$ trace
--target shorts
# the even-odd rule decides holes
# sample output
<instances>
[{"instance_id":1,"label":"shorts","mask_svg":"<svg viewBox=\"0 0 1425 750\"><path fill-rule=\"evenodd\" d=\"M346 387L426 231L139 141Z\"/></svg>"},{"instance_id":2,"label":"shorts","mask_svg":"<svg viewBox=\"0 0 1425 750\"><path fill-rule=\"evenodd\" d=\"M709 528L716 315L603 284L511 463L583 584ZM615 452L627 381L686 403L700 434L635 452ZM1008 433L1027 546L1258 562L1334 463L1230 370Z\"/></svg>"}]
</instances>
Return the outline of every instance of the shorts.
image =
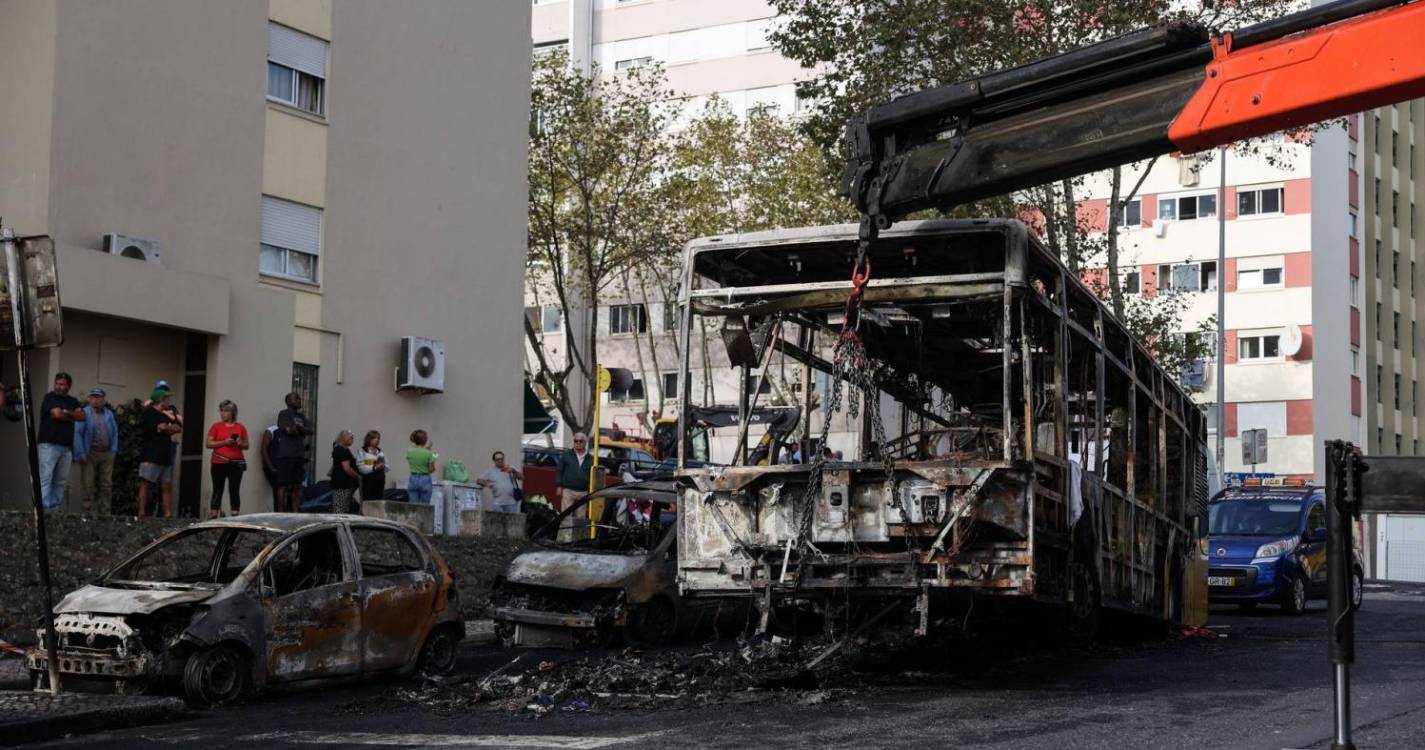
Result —
<instances>
[{"instance_id":1,"label":"shorts","mask_svg":"<svg viewBox=\"0 0 1425 750\"><path fill-rule=\"evenodd\" d=\"M172 485L173 469L172 465L161 465L149 462L141 462L139 470L140 478L147 482L164 485Z\"/></svg>"},{"instance_id":2,"label":"shorts","mask_svg":"<svg viewBox=\"0 0 1425 750\"><path fill-rule=\"evenodd\" d=\"M295 458L280 458L274 459L275 470L275 485L280 487L301 486L305 480L305 458L297 457Z\"/></svg>"}]
</instances>

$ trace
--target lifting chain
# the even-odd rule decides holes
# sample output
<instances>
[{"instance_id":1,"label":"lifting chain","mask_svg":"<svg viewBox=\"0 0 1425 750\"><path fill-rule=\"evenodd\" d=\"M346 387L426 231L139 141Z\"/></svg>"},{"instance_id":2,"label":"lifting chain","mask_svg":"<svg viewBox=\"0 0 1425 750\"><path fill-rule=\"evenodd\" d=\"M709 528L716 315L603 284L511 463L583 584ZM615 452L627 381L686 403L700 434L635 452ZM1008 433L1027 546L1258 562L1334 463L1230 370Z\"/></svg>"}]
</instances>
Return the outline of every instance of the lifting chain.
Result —
<instances>
[{"instance_id":1,"label":"lifting chain","mask_svg":"<svg viewBox=\"0 0 1425 750\"><path fill-rule=\"evenodd\" d=\"M803 551L814 550L812 543L812 529L817 503L822 494L826 447L832 419L840 408L844 393L847 404L847 415L852 419L859 417L864 394L866 413L872 424L874 442L885 471L887 488L900 514L901 520L909 531L909 517L896 491L894 460L890 455L881 414L878 390L877 365L870 360L858 331L865 289L870 279L871 263L868 251L877 234L874 223L863 221L851 278L852 288L846 304L843 327L834 347L829 380L830 392L824 406L823 426L817 448L810 460L807 486L801 503L798 534ZM906 534L907 547L912 546L913 536ZM803 567L807 556L803 553L798 567Z\"/></svg>"}]
</instances>

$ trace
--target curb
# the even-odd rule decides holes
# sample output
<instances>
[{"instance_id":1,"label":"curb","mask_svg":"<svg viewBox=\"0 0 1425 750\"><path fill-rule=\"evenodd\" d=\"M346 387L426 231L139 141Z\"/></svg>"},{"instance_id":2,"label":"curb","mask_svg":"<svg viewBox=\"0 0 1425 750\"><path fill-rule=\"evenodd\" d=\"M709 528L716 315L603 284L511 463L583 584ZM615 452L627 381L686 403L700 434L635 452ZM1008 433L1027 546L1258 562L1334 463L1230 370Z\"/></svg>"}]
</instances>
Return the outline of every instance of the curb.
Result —
<instances>
[{"instance_id":1,"label":"curb","mask_svg":"<svg viewBox=\"0 0 1425 750\"><path fill-rule=\"evenodd\" d=\"M0 746L10 746L91 733L167 722L183 716L187 710L183 700L172 697L149 697L132 699L112 705L87 706L70 711L61 710L39 714L32 713L15 717L0 710Z\"/></svg>"}]
</instances>

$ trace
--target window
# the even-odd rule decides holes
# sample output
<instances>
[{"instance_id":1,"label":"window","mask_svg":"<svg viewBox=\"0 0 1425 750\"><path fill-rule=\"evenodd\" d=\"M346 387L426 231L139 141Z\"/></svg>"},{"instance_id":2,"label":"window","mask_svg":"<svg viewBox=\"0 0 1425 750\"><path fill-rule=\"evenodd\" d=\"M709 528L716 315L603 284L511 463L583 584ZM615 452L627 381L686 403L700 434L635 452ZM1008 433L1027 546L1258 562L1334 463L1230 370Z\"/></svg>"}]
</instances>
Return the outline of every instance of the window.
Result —
<instances>
[{"instance_id":1,"label":"window","mask_svg":"<svg viewBox=\"0 0 1425 750\"><path fill-rule=\"evenodd\" d=\"M1398 433L1395 437L1395 455L1400 455L1402 447L1402 437Z\"/></svg>"},{"instance_id":2,"label":"window","mask_svg":"<svg viewBox=\"0 0 1425 750\"><path fill-rule=\"evenodd\" d=\"M351 529L360 559L362 577L369 577L420 571L425 568L423 555L403 532L392 529L356 526Z\"/></svg>"},{"instance_id":3,"label":"window","mask_svg":"<svg viewBox=\"0 0 1425 750\"><path fill-rule=\"evenodd\" d=\"M1199 274L1200 289L1203 291L1215 291L1217 287L1217 266L1215 261L1201 263Z\"/></svg>"},{"instance_id":4,"label":"window","mask_svg":"<svg viewBox=\"0 0 1425 750\"><path fill-rule=\"evenodd\" d=\"M542 324L541 328L544 333L556 333L560 331L562 322L562 310L556 305L545 305L542 310Z\"/></svg>"},{"instance_id":5,"label":"window","mask_svg":"<svg viewBox=\"0 0 1425 750\"><path fill-rule=\"evenodd\" d=\"M1375 208L1375 213L1379 216L1379 212L1381 189L1381 180L1377 177L1374 181L1373 204Z\"/></svg>"},{"instance_id":6,"label":"window","mask_svg":"<svg viewBox=\"0 0 1425 750\"><path fill-rule=\"evenodd\" d=\"M1375 394L1377 399L1377 403L1381 403L1381 388L1383 380L1383 367L1379 363L1376 367L1375 380Z\"/></svg>"},{"instance_id":7,"label":"window","mask_svg":"<svg viewBox=\"0 0 1425 750\"><path fill-rule=\"evenodd\" d=\"M1399 191L1393 191L1392 198L1392 226L1398 227L1399 209Z\"/></svg>"},{"instance_id":8,"label":"window","mask_svg":"<svg viewBox=\"0 0 1425 750\"><path fill-rule=\"evenodd\" d=\"M1375 306L1375 321L1376 337L1379 341L1380 334L1382 303L1377 302Z\"/></svg>"},{"instance_id":9,"label":"window","mask_svg":"<svg viewBox=\"0 0 1425 750\"><path fill-rule=\"evenodd\" d=\"M677 304L672 302L666 302L662 304L663 316L663 331L670 333L674 333L679 329L680 315L680 310Z\"/></svg>"},{"instance_id":10,"label":"window","mask_svg":"<svg viewBox=\"0 0 1425 750\"><path fill-rule=\"evenodd\" d=\"M1359 376L1359 352L1353 348L1349 353L1350 367L1350 374Z\"/></svg>"},{"instance_id":11,"label":"window","mask_svg":"<svg viewBox=\"0 0 1425 750\"><path fill-rule=\"evenodd\" d=\"M1393 251L1392 266L1392 284L1394 288L1399 288L1398 280L1399 268L1400 254L1398 250Z\"/></svg>"},{"instance_id":12,"label":"window","mask_svg":"<svg viewBox=\"0 0 1425 750\"><path fill-rule=\"evenodd\" d=\"M1393 345L1395 349L1399 349L1400 320L1400 316L1399 312L1393 312Z\"/></svg>"},{"instance_id":13,"label":"window","mask_svg":"<svg viewBox=\"0 0 1425 750\"><path fill-rule=\"evenodd\" d=\"M322 209L263 195L261 237L260 270L261 275L285 278L310 283L317 284L321 239Z\"/></svg>"},{"instance_id":14,"label":"window","mask_svg":"<svg viewBox=\"0 0 1425 750\"><path fill-rule=\"evenodd\" d=\"M328 42L278 24L268 23L267 98L318 115L324 115L324 94Z\"/></svg>"},{"instance_id":15,"label":"window","mask_svg":"<svg viewBox=\"0 0 1425 750\"><path fill-rule=\"evenodd\" d=\"M615 71L623 71L642 67L652 62L652 56L643 56L641 57L633 58L615 61Z\"/></svg>"},{"instance_id":16,"label":"window","mask_svg":"<svg viewBox=\"0 0 1425 750\"><path fill-rule=\"evenodd\" d=\"M638 400L642 400L646 397L642 379L633 379L629 386L626 390L615 387L609 391L609 398L610 402L621 403Z\"/></svg>"},{"instance_id":17,"label":"window","mask_svg":"<svg viewBox=\"0 0 1425 750\"><path fill-rule=\"evenodd\" d=\"M1357 170L1357 156L1355 152L1348 152L1348 169L1353 170Z\"/></svg>"},{"instance_id":18,"label":"window","mask_svg":"<svg viewBox=\"0 0 1425 750\"><path fill-rule=\"evenodd\" d=\"M568 48L568 39L560 40L536 44L533 47L533 56L536 61L552 55Z\"/></svg>"},{"instance_id":19,"label":"window","mask_svg":"<svg viewBox=\"0 0 1425 750\"><path fill-rule=\"evenodd\" d=\"M1257 335L1251 336L1239 337L1238 344L1239 350L1238 354L1239 360L1273 359L1281 356L1279 347L1280 335Z\"/></svg>"},{"instance_id":20,"label":"window","mask_svg":"<svg viewBox=\"0 0 1425 750\"><path fill-rule=\"evenodd\" d=\"M1157 267L1158 273L1158 289L1165 291L1195 292L1215 290L1217 277L1215 261L1201 263L1161 264Z\"/></svg>"},{"instance_id":21,"label":"window","mask_svg":"<svg viewBox=\"0 0 1425 750\"><path fill-rule=\"evenodd\" d=\"M1123 227L1132 227L1141 226L1142 222L1141 201L1140 199L1135 198L1124 205L1120 214L1119 221L1119 225Z\"/></svg>"},{"instance_id":22,"label":"window","mask_svg":"<svg viewBox=\"0 0 1425 750\"><path fill-rule=\"evenodd\" d=\"M1193 196L1160 198L1159 205L1159 219L1170 220L1189 220L1199 218L1211 217L1216 215L1216 196L1211 194Z\"/></svg>"},{"instance_id":23,"label":"window","mask_svg":"<svg viewBox=\"0 0 1425 750\"><path fill-rule=\"evenodd\" d=\"M1348 213L1348 233L1350 237L1355 237L1358 235L1357 228L1358 230L1357 224L1358 222L1357 215L1353 213Z\"/></svg>"},{"instance_id":24,"label":"window","mask_svg":"<svg viewBox=\"0 0 1425 750\"><path fill-rule=\"evenodd\" d=\"M1239 291L1244 290L1267 288L1278 288L1282 286L1282 267L1269 267L1267 268L1239 270L1237 276L1237 286Z\"/></svg>"},{"instance_id":25,"label":"window","mask_svg":"<svg viewBox=\"0 0 1425 750\"><path fill-rule=\"evenodd\" d=\"M1137 270L1128 272L1124 277L1123 286L1124 292L1130 294L1136 294L1140 293L1140 274Z\"/></svg>"},{"instance_id":26,"label":"window","mask_svg":"<svg viewBox=\"0 0 1425 750\"><path fill-rule=\"evenodd\" d=\"M321 435L318 431L319 385L319 366L303 363L293 363L292 384L292 391L298 393L301 397L309 428L313 431L312 435ZM309 439L306 446L305 456L306 462L306 476L308 484L315 482L316 463L316 451L319 440Z\"/></svg>"},{"instance_id":27,"label":"window","mask_svg":"<svg viewBox=\"0 0 1425 750\"><path fill-rule=\"evenodd\" d=\"M1399 135L1398 131L1393 130L1391 136L1391 159L1393 164L1398 162L1398 145Z\"/></svg>"},{"instance_id":28,"label":"window","mask_svg":"<svg viewBox=\"0 0 1425 750\"><path fill-rule=\"evenodd\" d=\"M1410 348L1412 356L1416 354L1416 321L1411 321L1410 328Z\"/></svg>"},{"instance_id":29,"label":"window","mask_svg":"<svg viewBox=\"0 0 1425 750\"><path fill-rule=\"evenodd\" d=\"M1399 411L1400 405L1401 377L1399 373L1394 373L1393 384L1394 390L1393 394L1394 400L1394 408Z\"/></svg>"},{"instance_id":30,"label":"window","mask_svg":"<svg viewBox=\"0 0 1425 750\"><path fill-rule=\"evenodd\" d=\"M747 22L746 29L746 50L751 51L766 49L772 46L768 37L772 27L773 18L766 18Z\"/></svg>"},{"instance_id":31,"label":"window","mask_svg":"<svg viewBox=\"0 0 1425 750\"><path fill-rule=\"evenodd\" d=\"M1349 304L1353 306L1359 306L1359 278L1353 276L1349 278Z\"/></svg>"},{"instance_id":32,"label":"window","mask_svg":"<svg viewBox=\"0 0 1425 750\"><path fill-rule=\"evenodd\" d=\"M1284 203L1284 189L1280 187L1241 191L1237 193L1238 211L1239 216L1247 216L1282 213Z\"/></svg>"},{"instance_id":33,"label":"window","mask_svg":"<svg viewBox=\"0 0 1425 750\"><path fill-rule=\"evenodd\" d=\"M644 333L648 331L648 322L645 308L643 304L631 304L627 305L614 305L609 307L609 334L621 334Z\"/></svg>"},{"instance_id":34,"label":"window","mask_svg":"<svg viewBox=\"0 0 1425 750\"><path fill-rule=\"evenodd\" d=\"M678 384L678 373L664 373L662 376L662 387L661 394L664 399L675 399L679 397Z\"/></svg>"},{"instance_id":35,"label":"window","mask_svg":"<svg viewBox=\"0 0 1425 750\"><path fill-rule=\"evenodd\" d=\"M326 529L304 534L288 543L269 557L263 570L263 584L276 598L344 582L347 578L340 543L335 530Z\"/></svg>"}]
</instances>

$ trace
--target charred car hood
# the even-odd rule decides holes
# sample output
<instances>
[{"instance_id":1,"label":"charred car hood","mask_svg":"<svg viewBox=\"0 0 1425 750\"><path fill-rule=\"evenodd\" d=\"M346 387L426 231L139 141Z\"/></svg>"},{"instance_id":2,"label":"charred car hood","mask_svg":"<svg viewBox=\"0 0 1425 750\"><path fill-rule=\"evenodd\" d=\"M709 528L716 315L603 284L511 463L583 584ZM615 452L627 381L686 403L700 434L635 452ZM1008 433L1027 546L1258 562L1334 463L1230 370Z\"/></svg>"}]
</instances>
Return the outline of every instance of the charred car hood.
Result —
<instances>
[{"instance_id":1,"label":"charred car hood","mask_svg":"<svg viewBox=\"0 0 1425 750\"><path fill-rule=\"evenodd\" d=\"M93 585L88 585L65 596L55 608L55 613L98 613L124 615L135 614L148 614L170 605L196 603L209 599L220 592L213 590L160 590L107 588Z\"/></svg>"},{"instance_id":2,"label":"charred car hood","mask_svg":"<svg viewBox=\"0 0 1425 750\"><path fill-rule=\"evenodd\" d=\"M648 554L599 554L583 552L554 550L531 550L520 554L511 561L505 572L506 580L513 583L579 591L595 588L617 587L648 562Z\"/></svg>"}]
</instances>

